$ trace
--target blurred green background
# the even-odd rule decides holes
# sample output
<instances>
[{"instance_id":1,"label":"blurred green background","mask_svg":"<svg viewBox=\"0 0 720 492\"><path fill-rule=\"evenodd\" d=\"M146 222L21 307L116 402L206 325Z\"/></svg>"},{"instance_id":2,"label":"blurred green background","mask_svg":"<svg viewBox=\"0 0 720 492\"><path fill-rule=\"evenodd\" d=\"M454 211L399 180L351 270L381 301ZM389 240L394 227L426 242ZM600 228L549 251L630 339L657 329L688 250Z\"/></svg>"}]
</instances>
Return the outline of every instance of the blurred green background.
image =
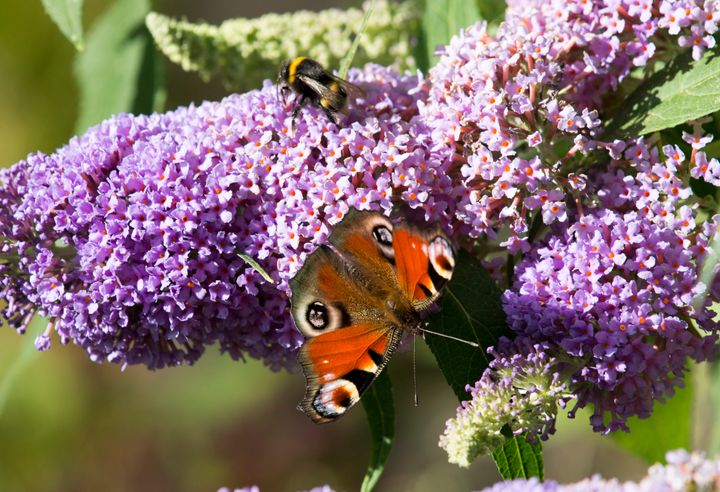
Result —
<instances>
[{"instance_id":1,"label":"blurred green background","mask_svg":"<svg viewBox=\"0 0 720 492\"><path fill-rule=\"evenodd\" d=\"M260 485L263 491L292 491L327 483L339 491L358 489L369 457L369 437L363 412L359 407L335 424L318 426L294 409L305 392L302 374L273 373L256 362L235 362L211 348L196 366L151 372L137 366L121 371L119 366L92 364L80 348L55 344L48 353L35 353L32 340L44 328L38 319L27 336L19 336L5 326L0 331L0 492L29 491L213 491L222 486ZM77 92L71 69L75 50L46 15L39 0L16 1L1 0L0 35L0 165L8 166L35 151L51 152L71 137L77 109ZM418 343L418 408L413 408L412 354L400 353L392 361L390 371L395 388L398 423L394 448L377 489L383 491L458 491L478 489L499 479L491 460L481 459L466 471L449 464L437 443L446 419L455 414L456 402L425 345ZM592 433L585 414L574 421L561 419L557 435L545 446L546 477L566 482L596 474L634 480L645 474L646 464L615 446L611 440ZM305 2L282 0L247 2L169 0L154 3L157 12L217 23L232 16L251 16L303 7L317 9L348 4L340 0ZM167 63L168 108L221 97L226 93L218 82L207 84ZM85 0L84 24L86 29L110 2Z\"/></svg>"}]
</instances>

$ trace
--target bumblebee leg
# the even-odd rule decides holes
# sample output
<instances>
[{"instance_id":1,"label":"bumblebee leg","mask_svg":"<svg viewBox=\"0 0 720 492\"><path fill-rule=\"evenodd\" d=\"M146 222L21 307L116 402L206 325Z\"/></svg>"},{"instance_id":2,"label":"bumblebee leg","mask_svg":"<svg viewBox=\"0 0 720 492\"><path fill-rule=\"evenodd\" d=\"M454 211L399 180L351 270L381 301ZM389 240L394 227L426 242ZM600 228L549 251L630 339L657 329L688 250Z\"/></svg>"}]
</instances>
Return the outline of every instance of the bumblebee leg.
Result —
<instances>
[{"instance_id":1,"label":"bumblebee leg","mask_svg":"<svg viewBox=\"0 0 720 492\"><path fill-rule=\"evenodd\" d=\"M339 125L336 112L331 110L331 109L324 106L321 106L323 110L332 123L339 127L341 125Z\"/></svg>"},{"instance_id":2,"label":"bumblebee leg","mask_svg":"<svg viewBox=\"0 0 720 492\"><path fill-rule=\"evenodd\" d=\"M304 95L300 97L300 99L296 105L295 109L293 111L292 116L292 120L294 121L305 103L306 99Z\"/></svg>"},{"instance_id":3,"label":"bumblebee leg","mask_svg":"<svg viewBox=\"0 0 720 492\"><path fill-rule=\"evenodd\" d=\"M277 94L278 98L282 103L283 105L287 104L286 97L288 91L289 93L290 89L287 85L285 85L281 83L277 85Z\"/></svg>"},{"instance_id":4,"label":"bumblebee leg","mask_svg":"<svg viewBox=\"0 0 720 492\"><path fill-rule=\"evenodd\" d=\"M294 135L294 131L295 121L306 100L306 96L302 95L292 113L291 119L290 128L291 135Z\"/></svg>"}]
</instances>

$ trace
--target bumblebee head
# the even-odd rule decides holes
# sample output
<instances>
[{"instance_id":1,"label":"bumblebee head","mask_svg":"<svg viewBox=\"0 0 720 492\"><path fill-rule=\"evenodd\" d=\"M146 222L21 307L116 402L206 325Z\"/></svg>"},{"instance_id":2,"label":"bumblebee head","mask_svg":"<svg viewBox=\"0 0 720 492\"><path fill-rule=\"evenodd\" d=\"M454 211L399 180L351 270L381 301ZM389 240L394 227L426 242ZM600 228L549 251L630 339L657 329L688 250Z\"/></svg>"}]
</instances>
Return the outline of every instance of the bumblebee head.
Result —
<instances>
[{"instance_id":1,"label":"bumblebee head","mask_svg":"<svg viewBox=\"0 0 720 492\"><path fill-rule=\"evenodd\" d=\"M281 66L279 71L277 80L276 85L276 94L279 100L285 102L286 92L289 90L288 83L290 61L285 61Z\"/></svg>"},{"instance_id":2,"label":"bumblebee head","mask_svg":"<svg viewBox=\"0 0 720 492\"><path fill-rule=\"evenodd\" d=\"M278 82L283 82L287 83L289 78L289 74L290 62L288 59L287 61L283 62L280 68L278 75Z\"/></svg>"}]
</instances>

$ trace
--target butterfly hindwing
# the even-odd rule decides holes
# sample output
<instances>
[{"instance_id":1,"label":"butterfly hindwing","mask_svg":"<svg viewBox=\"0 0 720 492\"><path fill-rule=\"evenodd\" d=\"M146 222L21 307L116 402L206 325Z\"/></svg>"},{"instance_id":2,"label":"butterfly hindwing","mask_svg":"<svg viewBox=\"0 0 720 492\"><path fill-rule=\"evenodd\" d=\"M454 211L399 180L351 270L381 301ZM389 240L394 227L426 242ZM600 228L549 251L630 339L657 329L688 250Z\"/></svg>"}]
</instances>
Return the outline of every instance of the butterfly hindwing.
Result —
<instances>
[{"instance_id":1,"label":"butterfly hindwing","mask_svg":"<svg viewBox=\"0 0 720 492\"><path fill-rule=\"evenodd\" d=\"M318 336L307 341L300 351L299 358L306 376L306 394L300 405L301 409L317 423L329 422L341 416L356 403L383 369L400 340L400 330L382 327L369 323L349 326Z\"/></svg>"}]
</instances>

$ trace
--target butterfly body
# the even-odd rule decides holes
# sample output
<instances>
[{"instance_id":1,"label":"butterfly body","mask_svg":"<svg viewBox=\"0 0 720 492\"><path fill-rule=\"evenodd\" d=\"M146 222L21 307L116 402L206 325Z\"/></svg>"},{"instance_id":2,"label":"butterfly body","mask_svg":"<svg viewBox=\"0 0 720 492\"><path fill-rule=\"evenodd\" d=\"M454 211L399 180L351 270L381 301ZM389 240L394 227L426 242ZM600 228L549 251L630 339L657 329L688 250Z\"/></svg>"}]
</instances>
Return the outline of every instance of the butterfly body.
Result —
<instances>
[{"instance_id":1,"label":"butterfly body","mask_svg":"<svg viewBox=\"0 0 720 492\"><path fill-rule=\"evenodd\" d=\"M341 118L348 114L348 94L362 94L362 89L339 77L327 70L318 62L306 57L301 56L285 62L281 67L278 78L280 82L279 88L283 93L289 89L300 95L300 100L293 112L292 118L295 119L303 104L307 101L322 109L333 123L338 124Z\"/></svg>"},{"instance_id":2,"label":"butterfly body","mask_svg":"<svg viewBox=\"0 0 720 492\"><path fill-rule=\"evenodd\" d=\"M437 228L422 229L403 221L395 226L384 216L375 212L360 212L352 210L335 228L329 238L330 245L322 246L309 256L301 269L291 282L292 296L292 312L296 325L307 339L298 356L307 380L306 396L299 407L316 422L329 422L343 415L360 397L385 366L405 333L417 333L422 326L421 312L436 300L442 287L450 278L454 264L454 253L448 238Z\"/></svg>"}]
</instances>

